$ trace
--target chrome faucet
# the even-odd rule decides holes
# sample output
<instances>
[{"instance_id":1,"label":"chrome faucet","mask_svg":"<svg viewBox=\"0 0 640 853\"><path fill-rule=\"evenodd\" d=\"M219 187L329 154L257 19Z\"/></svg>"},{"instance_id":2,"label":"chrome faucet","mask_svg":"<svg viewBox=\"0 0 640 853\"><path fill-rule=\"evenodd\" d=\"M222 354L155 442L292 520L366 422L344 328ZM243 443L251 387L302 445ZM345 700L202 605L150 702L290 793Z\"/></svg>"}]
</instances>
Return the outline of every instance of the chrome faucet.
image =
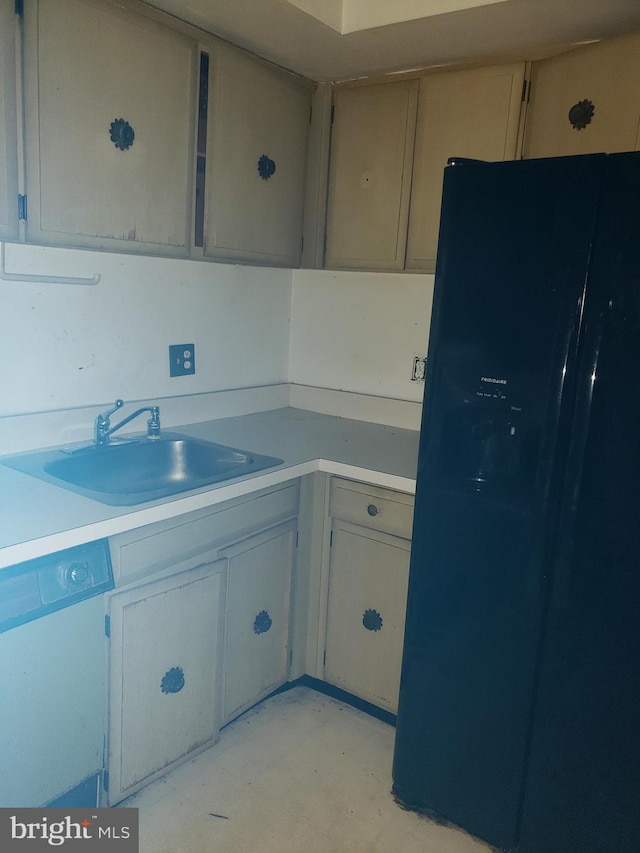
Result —
<instances>
[{"instance_id":1,"label":"chrome faucet","mask_svg":"<svg viewBox=\"0 0 640 853\"><path fill-rule=\"evenodd\" d=\"M110 437L113 433L131 421L142 413L149 412L151 415L147 422L147 439L156 439L160 437L160 411L158 406L144 407L137 410L112 427L110 425L110 416L124 405L122 399L116 400L113 408L103 414L98 415L95 422L94 440L96 444L105 445L109 443Z\"/></svg>"}]
</instances>

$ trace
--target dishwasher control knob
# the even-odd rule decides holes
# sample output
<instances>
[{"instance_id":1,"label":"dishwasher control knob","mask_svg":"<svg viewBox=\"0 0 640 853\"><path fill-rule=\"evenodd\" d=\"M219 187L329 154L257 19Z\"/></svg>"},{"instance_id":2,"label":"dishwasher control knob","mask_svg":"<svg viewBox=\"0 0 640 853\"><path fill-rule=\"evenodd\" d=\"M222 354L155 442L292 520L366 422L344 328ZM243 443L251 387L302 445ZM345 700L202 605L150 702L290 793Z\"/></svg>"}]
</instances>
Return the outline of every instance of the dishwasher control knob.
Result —
<instances>
[{"instance_id":1,"label":"dishwasher control knob","mask_svg":"<svg viewBox=\"0 0 640 853\"><path fill-rule=\"evenodd\" d=\"M81 562L72 562L67 568L65 572L65 579L70 584L78 586L85 584L89 578L89 573L88 564Z\"/></svg>"}]
</instances>

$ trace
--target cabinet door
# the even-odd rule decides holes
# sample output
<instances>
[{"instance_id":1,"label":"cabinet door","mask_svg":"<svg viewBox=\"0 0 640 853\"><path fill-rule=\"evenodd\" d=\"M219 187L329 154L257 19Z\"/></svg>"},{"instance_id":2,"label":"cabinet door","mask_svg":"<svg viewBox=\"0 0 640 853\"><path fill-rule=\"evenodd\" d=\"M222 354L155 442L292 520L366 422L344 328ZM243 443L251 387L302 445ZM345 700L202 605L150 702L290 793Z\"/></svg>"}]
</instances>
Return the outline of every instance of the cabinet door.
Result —
<instances>
[{"instance_id":1,"label":"cabinet door","mask_svg":"<svg viewBox=\"0 0 640 853\"><path fill-rule=\"evenodd\" d=\"M34 0L26 5L26 77L28 237L29 241L185 256L190 250L196 45L188 38L144 17L109 3L92 0Z\"/></svg>"},{"instance_id":2,"label":"cabinet door","mask_svg":"<svg viewBox=\"0 0 640 853\"><path fill-rule=\"evenodd\" d=\"M516 154L524 78L524 63L426 75L421 77L406 265L407 269L434 271L436 256L444 169L449 157L453 156L492 161L514 159Z\"/></svg>"},{"instance_id":3,"label":"cabinet door","mask_svg":"<svg viewBox=\"0 0 640 853\"><path fill-rule=\"evenodd\" d=\"M295 543L295 521L254 536L223 552L229 562L227 609L226 650L224 672L225 720L230 719L262 698L287 680L289 660L289 630L290 592Z\"/></svg>"},{"instance_id":4,"label":"cabinet door","mask_svg":"<svg viewBox=\"0 0 640 853\"><path fill-rule=\"evenodd\" d=\"M16 61L15 53L17 26L13 0L0 0L0 239L7 240L16 239L18 232L18 215L17 150L16 139L17 127L16 104L16 83L15 79Z\"/></svg>"},{"instance_id":5,"label":"cabinet door","mask_svg":"<svg viewBox=\"0 0 640 853\"><path fill-rule=\"evenodd\" d=\"M212 51L206 170L207 184L205 255L225 259L238 259L285 266L299 266L302 246L302 221L312 88L290 75L273 68L238 51L218 44Z\"/></svg>"},{"instance_id":6,"label":"cabinet door","mask_svg":"<svg viewBox=\"0 0 640 853\"><path fill-rule=\"evenodd\" d=\"M110 805L120 801L184 756L215 741L218 733L220 714L219 682L223 633L221 606L223 602L225 560L200 564L160 580L126 589L110 597L110 657L109 778L108 797Z\"/></svg>"},{"instance_id":7,"label":"cabinet door","mask_svg":"<svg viewBox=\"0 0 640 853\"><path fill-rule=\"evenodd\" d=\"M531 91L528 111L524 150L525 157L531 158L593 153L630 151L640 147L640 32L635 34L584 47L534 63L532 67Z\"/></svg>"},{"instance_id":8,"label":"cabinet door","mask_svg":"<svg viewBox=\"0 0 640 853\"><path fill-rule=\"evenodd\" d=\"M402 654L410 552L410 541L340 521L334 521L332 532L324 678L328 681L372 703L395 713L397 709Z\"/></svg>"},{"instance_id":9,"label":"cabinet door","mask_svg":"<svg viewBox=\"0 0 640 853\"><path fill-rule=\"evenodd\" d=\"M338 89L334 92L334 115L332 135L325 266L331 268L378 269L398 270L404 266L414 138L418 80L412 80L361 87Z\"/></svg>"}]
</instances>

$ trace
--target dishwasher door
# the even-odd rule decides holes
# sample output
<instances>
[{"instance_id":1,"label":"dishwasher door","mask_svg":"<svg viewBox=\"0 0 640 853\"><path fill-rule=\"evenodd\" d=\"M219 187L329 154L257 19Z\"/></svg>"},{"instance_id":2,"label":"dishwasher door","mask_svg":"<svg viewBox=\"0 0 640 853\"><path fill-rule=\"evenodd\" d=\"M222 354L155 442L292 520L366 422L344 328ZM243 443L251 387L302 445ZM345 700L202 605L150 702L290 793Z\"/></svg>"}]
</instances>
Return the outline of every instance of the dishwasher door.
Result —
<instances>
[{"instance_id":1,"label":"dishwasher door","mask_svg":"<svg viewBox=\"0 0 640 853\"><path fill-rule=\"evenodd\" d=\"M36 807L54 803L65 794L64 806L96 806L97 790L103 764L106 677L104 655L104 621L102 596L97 596L0 634L0 768L0 807Z\"/></svg>"},{"instance_id":2,"label":"dishwasher door","mask_svg":"<svg viewBox=\"0 0 640 853\"><path fill-rule=\"evenodd\" d=\"M114 587L107 543L103 540L0 570L0 769L0 807L96 806L103 765L106 679L103 590Z\"/></svg>"}]
</instances>

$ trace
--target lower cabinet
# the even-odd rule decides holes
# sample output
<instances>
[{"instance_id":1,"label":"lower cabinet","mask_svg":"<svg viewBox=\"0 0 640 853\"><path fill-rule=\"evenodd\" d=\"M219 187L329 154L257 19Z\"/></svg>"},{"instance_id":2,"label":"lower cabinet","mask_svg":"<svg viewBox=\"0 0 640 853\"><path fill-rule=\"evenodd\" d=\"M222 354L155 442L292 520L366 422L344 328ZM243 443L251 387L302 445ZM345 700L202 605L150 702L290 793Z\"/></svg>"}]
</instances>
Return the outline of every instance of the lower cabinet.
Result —
<instances>
[{"instance_id":1,"label":"lower cabinet","mask_svg":"<svg viewBox=\"0 0 640 853\"><path fill-rule=\"evenodd\" d=\"M394 713L397 709L403 643L410 547L409 541L337 520L334 524L330 570L325 667L325 680Z\"/></svg>"},{"instance_id":2,"label":"lower cabinet","mask_svg":"<svg viewBox=\"0 0 640 853\"><path fill-rule=\"evenodd\" d=\"M397 710L408 578L413 501L410 495L332 476L326 515L324 480L319 514L310 514L305 502L300 508L298 480L114 537L110 542L116 589L107 595L106 630L109 652L108 742L104 800L109 806L120 802L186 758L216 743L220 728L305 669L304 658L307 654L308 672L394 714ZM321 558L323 517L331 530L330 558ZM304 559L297 565L298 511ZM311 525L316 527L318 547L310 548Z\"/></svg>"},{"instance_id":3,"label":"lower cabinet","mask_svg":"<svg viewBox=\"0 0 640 853\"><path fill-rule=\"evenodd\" d=\"M296 523L293 521L252 537L222 553L228 558L228 577L224 679L224 720L228 721L258 701L287 680L289 665L289 632L291 585L296 539Z\"/></svg>"},{"instance_id":4,"label":"lower cabinet","mask_svg":"<svg viewBox=\"0 0 640 853\"><path fill-rule=\"evenodd\" d=\"M106 785L109 804L116 803L135 791L184 756L215 741L219 731L220 683L223 631L223 613L226 560L207 561L207 556L176 568L176 573L159 580L124 590L111 596L109 609L110 659L110 695L108 781Z\"/></svg>"},{"instance_id":5,"label":"lower cabinet","mask_svg":"<svg viewBox=\"0 0 640 853\"><path fill-rule=\"evenodd\" d=\"M299 485L298 480L114 537L109 543L117 588L107 596L106 625L110 662L107 776L104 783L106 804L115 805L192 754L215 743L222 725L258 701L289 678L290 645L290 595L295 557Z\"/></svg>"},{"instance_id":6,"label":"lower cabinet","mask_svg":"<svg viewBox=\"0 0 640 853\"><path fill-rule=\"evenodd\" d=\"M413 502L411 496L334 477L330 490L331 537L324 665L324 677L326 681L393 713L397 710L404 632L410 553L410 542Z\"/></svg>"}]
</instances>

